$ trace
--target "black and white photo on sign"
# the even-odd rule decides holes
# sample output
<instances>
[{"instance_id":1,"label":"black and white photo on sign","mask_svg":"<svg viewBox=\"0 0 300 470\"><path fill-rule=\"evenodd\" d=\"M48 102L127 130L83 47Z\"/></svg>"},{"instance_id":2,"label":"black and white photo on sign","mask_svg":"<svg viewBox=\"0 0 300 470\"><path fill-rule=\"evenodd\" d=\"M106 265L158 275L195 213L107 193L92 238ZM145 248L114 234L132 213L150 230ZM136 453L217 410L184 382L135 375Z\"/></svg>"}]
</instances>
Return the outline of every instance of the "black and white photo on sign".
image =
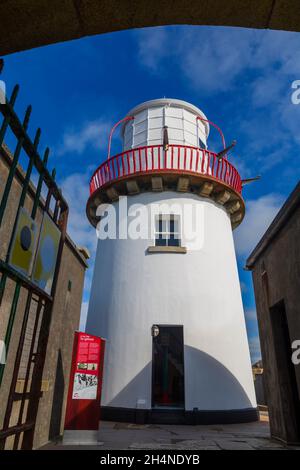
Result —
<instances>
[{"instance_id":1,"label":"black and white photo on sign","mask_svg":"<svg viewBox=\"0 0 300 470\"><path fill-rule=\"evenodd\" d=\"M76 373L74 377L74 381L72 399L96 399L97 395L98 378L96 375L90 374L80 373Z\"/></svg>"}]
</instances>

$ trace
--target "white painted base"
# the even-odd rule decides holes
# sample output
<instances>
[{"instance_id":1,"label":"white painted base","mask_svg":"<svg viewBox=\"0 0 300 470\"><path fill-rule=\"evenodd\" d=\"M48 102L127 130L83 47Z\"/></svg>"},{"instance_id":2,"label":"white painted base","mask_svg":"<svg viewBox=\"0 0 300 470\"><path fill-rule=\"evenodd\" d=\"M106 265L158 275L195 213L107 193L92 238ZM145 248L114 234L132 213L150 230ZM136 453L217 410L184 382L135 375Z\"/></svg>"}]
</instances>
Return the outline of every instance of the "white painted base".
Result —
<instances>
[{"instance_id":1,"label":"white painted base","mask_svg":"<svg viewBox=\"0 0 300 470\"><path fill-rule=\"evenodd\" d=\"M202 411L225 411L257 408L239 280L230 219L224 207L210 200L191 194L166 191L161 193L143 193L129 197L127 201L128 210L133 212L135 204L144 204L151 215L151 207L158 202L172 208L176 205L183 211L186 206L192 208L197 215L194 229L199 243L195 248L184 234L191 234L188 218L182 220L182 246L187 248L186 253L148 253L148 247L155 245L154 232L146 239L99 239L88 313L86 332L106 338L103 383L101 402L102 407L128 409L151 409L152 397L152 367L153 339L150 332L153 325L183 326L184 347L185 411L193 411L194 407ZM122 224L123 218L118 222L122 206L120 201L114 204L116 209L117 234ZM151 226L154 231L155 220L153 215Z\"/></svg>"},{"instance_id":2,"label":"white painted base","mask_svg":"<svg viewBox=\"0 0 300 470\"><path fill-rule=\"evenodd\" d=\"M104 444L98 440L98 435L99 431L97 430L65 430L63 436L63 445L98 445L100 446Z\"/></svg>"}]
</instances>

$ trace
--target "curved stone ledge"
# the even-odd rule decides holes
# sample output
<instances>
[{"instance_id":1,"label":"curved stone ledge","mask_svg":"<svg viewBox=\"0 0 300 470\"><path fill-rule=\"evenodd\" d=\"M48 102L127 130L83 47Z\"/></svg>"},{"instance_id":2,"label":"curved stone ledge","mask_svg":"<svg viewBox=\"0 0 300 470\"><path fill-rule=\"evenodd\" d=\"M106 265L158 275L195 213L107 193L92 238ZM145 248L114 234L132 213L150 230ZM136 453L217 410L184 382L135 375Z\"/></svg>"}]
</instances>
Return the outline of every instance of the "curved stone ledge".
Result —
<instances>
[{"instance_id":1,"label":"curved stone ledge","mask_svg":"<svg viewBox=\"0 0 300 470\"><path fill-rule=\"evenodd\" d=\"M132 177L131 175L120 178L112 183L108 183L95 191L89 198L86 209L87 216L91 224L95 227L99 220L96 215L97 207L102 203L114 202L118 200L120 196L128 195L126 196L135 195L144 192L155 192L170 191L190 193L203 197L211 199L216 203L225 208L231 219L232 229L236 228L243 220L245 213L245 205L241 195L228 185L208 175L173 172L158 173L146 173Z\"/></svg>"}]
</instances>

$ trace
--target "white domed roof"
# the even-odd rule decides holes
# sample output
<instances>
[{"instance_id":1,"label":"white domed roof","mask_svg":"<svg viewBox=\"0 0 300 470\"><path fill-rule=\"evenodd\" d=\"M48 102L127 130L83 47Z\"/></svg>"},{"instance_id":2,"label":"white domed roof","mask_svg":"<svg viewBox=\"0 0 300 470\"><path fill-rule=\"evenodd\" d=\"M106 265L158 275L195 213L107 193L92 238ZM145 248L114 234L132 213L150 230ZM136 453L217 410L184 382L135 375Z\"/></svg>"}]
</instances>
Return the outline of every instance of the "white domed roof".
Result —
<instances>
[{"instance_id":1,"label":"white domed roof","mask_svg":"<svg viewBox=\"0 0 300 470\"><path fill-rule=\"evenodd\" d=\"M172 98L158 98L160 99L155 99L144 102L136 106L129 111L126 116L133 116L144 110L151 108L158 107L163 107L167 106L176 107L180 108L185 109L190 112L207 120L206 116L199 108L192 104L183 100ZM208 137L210 128L209 123L205 121L206 134L206 138ZM124 124L122 131L123 133L126 124Z\"/></svg>"},{"instance_id":2,"label":"white domed roof","mask_svg":"<svg viewBox=\"0 0 300 470\"><path fill-rule=\"evenodd\" d=\"M168 98L162 98L145 102L138 105L129 112L126 117L133 117L134 119L125 121L122 128L123 146L123 150L127 150L145 146L162 145L165 133L167 128L168 140L170 144L207 148L207 140L209 133L209 124L205 115L199 108L185 101ZM197 119L198 116L203 119Z\"/></svg>"}]
</instances>

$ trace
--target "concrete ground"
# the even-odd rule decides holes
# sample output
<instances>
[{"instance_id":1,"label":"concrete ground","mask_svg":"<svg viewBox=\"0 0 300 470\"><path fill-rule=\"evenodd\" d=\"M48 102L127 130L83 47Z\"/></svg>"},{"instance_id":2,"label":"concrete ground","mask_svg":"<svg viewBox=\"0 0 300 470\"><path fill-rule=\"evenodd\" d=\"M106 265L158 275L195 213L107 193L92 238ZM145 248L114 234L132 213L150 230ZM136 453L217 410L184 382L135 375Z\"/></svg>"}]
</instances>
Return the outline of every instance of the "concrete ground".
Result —
<instances>
[{"instance_id":1,"label":"concrete ground","mask_svg":"<svg viewBox=\"0 0 300 470\"><path fill-rule=\"evenodd\" d=\"M282 450L291 449L300 450L300 446L286 447L278 441L271 441L270 436L268 418L267 413L261 413L261 417L259 422L252 423L225 425L200 425L196 426L170 425L140 425L124 423L106 422L101 423L99 434L99 446L93 446L89 445L83 446L62 445L61 441L53 442L46 445L41 449L50 450L66 450L93 449L98 450L129 449L158 450L156 449L189 450L260 450L267 449Z\"/></svg>"}]
</instances>

